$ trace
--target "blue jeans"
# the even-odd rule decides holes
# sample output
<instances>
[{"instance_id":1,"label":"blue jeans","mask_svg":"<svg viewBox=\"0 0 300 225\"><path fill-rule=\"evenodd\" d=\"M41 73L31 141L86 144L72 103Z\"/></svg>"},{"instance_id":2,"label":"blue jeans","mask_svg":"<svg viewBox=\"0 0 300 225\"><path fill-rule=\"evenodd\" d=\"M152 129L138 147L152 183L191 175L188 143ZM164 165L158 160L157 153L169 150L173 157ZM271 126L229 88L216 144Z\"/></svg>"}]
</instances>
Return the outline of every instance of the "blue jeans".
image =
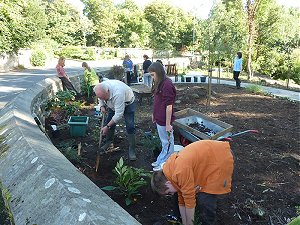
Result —
<instances>
[{"instance_id":1,"label":"blue jeans","mask_svg":"<svg viewBox=\"0 0 300 225\"><path fill-rule=\"evenodd\" d=\"M168 138L168 134L166 131L166 126L161 126L157 124L156 124L159 137L161 141L162 147L162 149L156 161L157 164L160 165L166 161L174 151L174 137L173 132L171 132L170 139L169 141ZM169 145L170 143L170 147Z\"/></svg>"},{"instance_id":2,"label":"blue jeans","mask_svg":"<svg viewBox=\"0 0 300 225\"><path fill-rule=\"evenodd\" d=\"M134 116L136 108L136 103L134 102L131 104L126 106L124 111L124 115L126 128L127 134L135 134ZM105 124L108 124L111 120L115 113L116 112L109 108L108 107L107 114L108 114L106 120L105 119ZM115 128L116 124L115 124L111 127L114 128Z\"/></svg>"},{"instance_id":3,"label":"blue jeans","mask_svg":"<svg viewBox=\"0 0 300 225\"><path fill-rule=\"evenodd\" d=\"M144 83L145 85L149 87L153 86L152 85L152 81L153 81L151 76L150 73L146 73L143 75Z\"/></svg>"}]
</instances>

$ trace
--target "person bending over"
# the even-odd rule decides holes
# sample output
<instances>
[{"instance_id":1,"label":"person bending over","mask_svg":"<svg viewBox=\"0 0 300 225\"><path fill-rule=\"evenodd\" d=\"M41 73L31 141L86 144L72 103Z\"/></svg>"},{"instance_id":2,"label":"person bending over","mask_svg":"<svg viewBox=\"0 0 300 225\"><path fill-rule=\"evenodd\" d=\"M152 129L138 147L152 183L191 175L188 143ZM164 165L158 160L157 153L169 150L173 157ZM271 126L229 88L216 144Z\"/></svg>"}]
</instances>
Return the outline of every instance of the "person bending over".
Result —
<instances>
[{"instance_id":1,"label":"person bending over","mask_svg":"<svg viewBox=\"0 0 300 225\"><path fill-rule=\"evenodd\" d=\"M196 201L199 208L200 214L200 218L202 225L214 225L216 218L217 196L231 192L231 184L234 160L231 151L229 143L212 140L201 140L188 145L178 153L172 154L168 160L162 166L163 170L154 172L151 181L152 190L161 195L172 195L176 193L178 194L178 205L183 225L191 225L193 224Z\"/></svg>"}]
</instances>

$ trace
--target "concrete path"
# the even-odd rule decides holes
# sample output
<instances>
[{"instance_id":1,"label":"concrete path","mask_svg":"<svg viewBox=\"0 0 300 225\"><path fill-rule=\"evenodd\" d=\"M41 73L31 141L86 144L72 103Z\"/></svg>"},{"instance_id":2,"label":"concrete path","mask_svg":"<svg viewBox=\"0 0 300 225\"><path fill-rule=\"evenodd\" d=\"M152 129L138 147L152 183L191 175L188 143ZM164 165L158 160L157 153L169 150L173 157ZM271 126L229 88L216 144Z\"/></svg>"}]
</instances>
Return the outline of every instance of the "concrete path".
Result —
<instances>
[{"instance_id":1,"label":"concrete path","mask_svg":"<svg viewBox=\"0 0 300 225\"><path fill-rule=\"evenodd\" d=\"M286 90L284 89L275 88L266 86L259 85L261 88L263 92L271 94L275 96L281 97L288 98L295 101L300 101L300 92ZM227 85L234 86L236 85L234 80L230 81L231 80L220 80L220 84L225 84ZM243 88L254 84L250 83L242 82L240 87L245 87ZM186 75L194 76L192 75L199 75L199 73L195 72L191 72ZM217 84L218 80L216 79L212 79L212 83L215 84ZM174 83L174 77L170 78L172 79ZM206 79L206 84L208 81L208 79Z\"/></svg>"}]
</instances>

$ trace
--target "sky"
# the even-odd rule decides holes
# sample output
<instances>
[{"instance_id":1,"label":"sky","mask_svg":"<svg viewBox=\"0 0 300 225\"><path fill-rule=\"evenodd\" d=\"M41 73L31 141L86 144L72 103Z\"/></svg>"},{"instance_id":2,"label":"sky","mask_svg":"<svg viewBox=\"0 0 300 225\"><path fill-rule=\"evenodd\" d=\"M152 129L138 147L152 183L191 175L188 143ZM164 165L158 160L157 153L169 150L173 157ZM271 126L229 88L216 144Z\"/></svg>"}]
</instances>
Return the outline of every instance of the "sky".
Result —
<instances>
[{"instance_id":1,"label":"sky","mask_svg":"<svg viewBox=\"0 0 300 225\"><path fill-rule=\"evenodd\" d=\"M163 2L167 2L174 6L180 7L181 8L188 12L192 13L196 16L200 18L207 18L210 10L214 1L215 0L166 0ZM300 8L300 0L277 0L278 4L283 5L289 7L296 7ZM68 2L78 8L82 10L83 8L83 3L79 0L66 0L66 2ZM154 0L134 0L138 6L143 7L149 3ZM124 0L114 0L115 4L116 3L124 2Z\"/></svg>"}]
</instances>

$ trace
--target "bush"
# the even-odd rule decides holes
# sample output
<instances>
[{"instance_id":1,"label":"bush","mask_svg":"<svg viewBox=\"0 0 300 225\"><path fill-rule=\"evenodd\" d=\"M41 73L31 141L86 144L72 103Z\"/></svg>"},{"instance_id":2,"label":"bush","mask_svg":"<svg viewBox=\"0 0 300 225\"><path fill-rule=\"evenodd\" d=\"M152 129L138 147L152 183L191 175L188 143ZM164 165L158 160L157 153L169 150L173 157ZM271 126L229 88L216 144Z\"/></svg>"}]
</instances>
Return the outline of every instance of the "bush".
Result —
<instances>
[{"instance_id":1,"label":"bush","mask_svg":"<svg viewBox=\"0 0 300 225\"><path fill-rule=\"evenodd\" d=\"M62 48L60 52L58 52L59 57L60 56L63 56L67 58L80 59L80 56L84 54L84 51L80 48L82 47L76 46L66 46Z\"/></svg>"},{"instance_id":2,"label":"bush","mask_svg":"<svg viewBox=\"0 0 300 225\"><path fill-rule=\"evenodd\" d=\"M96 55L93 48L90 48L84 49L79 46L65 46L65 47L60 50L60 51L56 53L57 55L66 57L67 58L85 60L94 60L96 59Z\"/></svg>"},{"instance_id":3,"label":"bush","mask_svg":"<svg viewBox=\"0 0 300 225\"><path fill-rule=\"evenodd\" d=\"M122 80L124 75L124 68L122 66L114 65L111 69L109 73L109 77L107 78L112 79Z\"/></svg>"},{"instance_id":4,"label":"bush","mask_svg":"<svg viewBox=\"0 0 300 225\"><path fill-rule=\"evenodd\" d=\"M45 51L41 50L34 50L31 56L30 60L32 65L35 66L45 66L47 56L46 55Z\"/></svg>"},{"instance_id":5,"label":"bush","mask_svg":"<svg viewBox=\"0 0 300 225\"><path fill-rule=\"evenodd\" d=\"M124 165L124 161L122 157L121 157L115 168L114 167L113 172L116 176L116 178L115 182L116 186L107 186L100 189L105 190L111 191L116 190L124 196L125 198L126 205L129 205L136 201L139 194L139 190L142 186L146 186L148 182L144 179L147 177L151 177L150 173L146 172L145 171L144 169L140 168L136 168L129 166Z\"/></svg>"},{"instance_id":6,"label":"bush","mask_svg":"<svg viewBox=\"0 0 300 225\"><path fill-rule=\"evenodd\" d=\"M256 85L250 85L246 87L246 91L247 90L251 92L256 94L260 94L264 93L261 87L262 86Z\"/></svg>"}]
</instances>

